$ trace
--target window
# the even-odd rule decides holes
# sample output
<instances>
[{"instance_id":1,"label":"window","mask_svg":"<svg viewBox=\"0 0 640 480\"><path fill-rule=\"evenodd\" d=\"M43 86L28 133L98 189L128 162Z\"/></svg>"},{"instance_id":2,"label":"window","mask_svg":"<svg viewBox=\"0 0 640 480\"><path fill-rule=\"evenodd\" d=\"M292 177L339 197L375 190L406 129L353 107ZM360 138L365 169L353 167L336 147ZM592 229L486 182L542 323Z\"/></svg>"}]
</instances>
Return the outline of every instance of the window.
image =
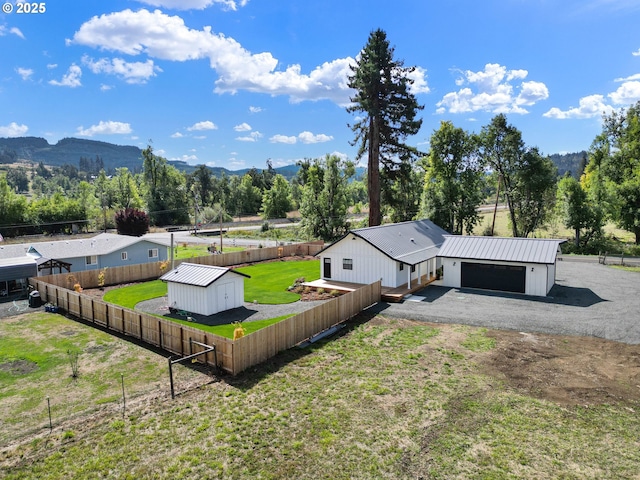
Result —
<instances>
[{"instance_id":1,"label":"window","mask_svg":"<svg viewBox=\"0 0 640 480\"><path fill-rule=\"evenodd\" d=\"M121 252L121 259L122 261L126 261L128 259L128 255L127 252Z\"/></svg>"},{"instance_id":2,"label":"window","mask_svg":"<svg viewBox=\"0 0 640 480\"><path fill-rule=\"evenodd\" d=\"M158 249L156 248L152 249L149 249L148 252L148 257L151 258L157 258L158 256Z\"/></svg>"},{"instance_id":3,"label":"window","mask_svg":"<svg viewBox=\"0 0 640 480\"><path fill-rule=\"evenodd\" d=\"M399 271L403 271L404 269L404 265L403 263L399 263Z\"/></svg>"},{"instance_id":4,"label":"window","mask_svg":"<svg viewBox=\"0 0 640 480\"><path fill-rule=\"evenodd\" d=\"M97 265L97 256L93 255L89 256L86 256L85 261L86 261L86 265Z\"/></svg>"},{"instance_id":5,"label":"window","mask_svg":"<svg viewBox=\"0 0 640 480\"><path fill-rule=\"evenodd\" d=\"M411 271L413 274L416 270L416 267L417 266L413 265L411 267Z\"/></svg>"},{"instance_id":6,"label":"window","mask_svg":"<svg viewBox=\"0 0 640 480\"><path fill-rule=\"evenodd\" d=\"M353 270L353 260L349 258L343 258L343 269L346 270Z\"/></svg>"}]
</instances>

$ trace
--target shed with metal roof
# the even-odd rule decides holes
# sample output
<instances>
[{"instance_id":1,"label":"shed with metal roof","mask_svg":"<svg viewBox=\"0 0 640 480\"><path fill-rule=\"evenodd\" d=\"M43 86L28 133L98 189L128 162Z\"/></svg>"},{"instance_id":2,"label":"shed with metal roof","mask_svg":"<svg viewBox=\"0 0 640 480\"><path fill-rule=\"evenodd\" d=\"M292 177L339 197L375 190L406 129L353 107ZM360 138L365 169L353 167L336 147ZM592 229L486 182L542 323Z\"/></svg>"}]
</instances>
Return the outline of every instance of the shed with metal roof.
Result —
<instances>
[{"instance_id":1,"label":"shed with metal roof","mask_svg":"<svg viewBox=\"0 0 640 480\"><path fill-rule=\"evenodd\" d=\"M174 269L164 274L160 279L168 283L168 298L169 306L176 309L207 316L231 309L243 306L244 302L244 279L249 276L226 267L222 267L187 263L183 263Z\"/></svg>"},{"instance_id":2,"label":"shed with metal roof","mask_svg":"<svg viewBox=\"0 0 640 480\"><path fill-rule=\"evenodd\" d=\"M326 281L333 281L355 283L371 283L381 279L382 286L394 288L407 284L408 289L420 282L424 276L430 277L436 275L438 251L448 233L427 219L404 222L351 230L343 237L316 254L321 258L321 278Z\"/></svg>"},{"instance_id":3,"label":"shed with metal roof","mask_svg":"<svg viewBox=\"0 0 640 480\"><path fill-rule=\"evenodd\" d=\"M546 296L555 283L556 261L559 246L566 240L518 238L460 236L446 236L439 253L443 270L443 285L455 288L472 288L519 293L536 296Z\"/></svg>"}]
</instances>

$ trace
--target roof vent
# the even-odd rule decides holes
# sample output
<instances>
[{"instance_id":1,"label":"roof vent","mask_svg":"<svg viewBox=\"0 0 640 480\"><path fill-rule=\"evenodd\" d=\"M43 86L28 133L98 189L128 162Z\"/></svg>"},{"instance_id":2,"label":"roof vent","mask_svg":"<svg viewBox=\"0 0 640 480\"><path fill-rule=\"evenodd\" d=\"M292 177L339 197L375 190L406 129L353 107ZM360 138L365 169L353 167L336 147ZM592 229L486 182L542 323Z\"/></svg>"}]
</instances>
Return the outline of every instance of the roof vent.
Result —
<instances>
[{"instance_id":1,"label":"roof vent","mask_svg":"<svg viewBox=\"0 0 640 480\"><path fill-rule=\"evenodd\" d=\"M410 242L415 243L415 242L414 238L410 238Z\"/></svg>"}]
</instances>

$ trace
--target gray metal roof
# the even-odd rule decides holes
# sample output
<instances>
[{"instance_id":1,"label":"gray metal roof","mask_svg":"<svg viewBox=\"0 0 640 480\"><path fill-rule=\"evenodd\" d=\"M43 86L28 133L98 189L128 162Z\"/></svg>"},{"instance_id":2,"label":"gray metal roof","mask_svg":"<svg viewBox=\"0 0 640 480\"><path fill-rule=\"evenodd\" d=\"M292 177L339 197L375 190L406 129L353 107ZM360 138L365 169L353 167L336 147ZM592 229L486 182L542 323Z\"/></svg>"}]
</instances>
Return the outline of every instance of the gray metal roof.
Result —
<instances>
[{"instance_id":1,"label":"gray metal roof","mask_svg":"<svg viewBox=\"0 0 640 480\"><path fill-rule=\"evenodd\" d=\"M207 287L227 273L230 272L250 278L248 275L234 271L227 267L212 266L188 263L182 263L179 266L159 278L164 281L178 283L203 287Z\"/></svg>"},{"instance_id":2,"label":"gray metal roof","mask_svg":"<svg viewBox=\"0 0 640 480\"><path fill-rule=\"evenodd\" d=\"M155 239L122 235L107 233L102 233L90 238L62 240L46 242L34 242L29 245L29 253L38 254L43 257L56 259L65 258L72 258L83 257L93 255L103 255L111 253L143 241L162 246L168 246L168 242L165 242Z\"/></svg>"},{"instance_id":3,"label":"gray metal roof","mask_svg":"<svg viewBox=\"0 0 640 480\"><path fill-rule=\"evenodd\" d=\"M350 233L363 239L386 255L395 260L410 265L415 265L436 256L448 232L439 227L429 220L425 219L414 221L404 222L351 230Z\"/></svg>"},{"instance_id":4,"label":"gray metal roof","mask_svg":"<svg viewBox=\"0 0 640 480\"><path fill-rule=\"evenodd\" d=\"M446 239L439 252L439 257L515 262L526 263L549 264L555 263L559 245L567 240L493 237L471 236L446 236Z\"/></svg>"}]
</instances>

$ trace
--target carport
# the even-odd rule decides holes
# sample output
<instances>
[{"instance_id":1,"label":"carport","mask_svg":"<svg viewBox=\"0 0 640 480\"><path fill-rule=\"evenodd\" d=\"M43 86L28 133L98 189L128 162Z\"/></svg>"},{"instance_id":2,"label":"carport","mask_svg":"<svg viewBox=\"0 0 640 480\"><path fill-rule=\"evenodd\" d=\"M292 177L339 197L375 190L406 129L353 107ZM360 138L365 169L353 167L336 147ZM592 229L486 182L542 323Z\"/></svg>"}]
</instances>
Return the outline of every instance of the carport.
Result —
<instances>
[{"instance_id":1,"label":"carport","mask_svg":"<svg viewBox=\"0 0 640 480\"><path fill-rule=\"evenodd\" d=\"M556 259L559 247L565 240L466 236L446 236L439 253L443 269L443 285L456 288L470 288L517 293L539 296L546 296L555 283Z\"/></svg>"}]
</instances>

